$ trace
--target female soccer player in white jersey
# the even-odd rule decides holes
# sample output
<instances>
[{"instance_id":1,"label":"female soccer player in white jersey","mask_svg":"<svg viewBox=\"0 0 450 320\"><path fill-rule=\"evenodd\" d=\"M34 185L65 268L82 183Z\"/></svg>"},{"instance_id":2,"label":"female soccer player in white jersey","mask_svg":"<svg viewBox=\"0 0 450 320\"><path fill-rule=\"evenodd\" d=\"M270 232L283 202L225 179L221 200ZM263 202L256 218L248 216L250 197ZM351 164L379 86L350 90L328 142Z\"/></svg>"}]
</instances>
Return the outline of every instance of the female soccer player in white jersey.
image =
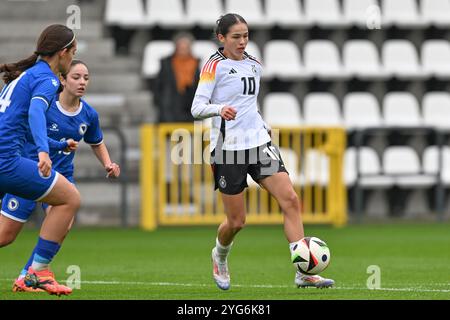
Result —
<instances>
[{"instance_id":1,"label":"female soccer player in white jersey","mask_svg":"<svg viewBox=\"0 0 450 320\"><path fill-rule=\"evenodd\" d=\"M73 60L68 73L62 76L61 81L64 89L59 96L59 100L54 102L47 111L47 132L52 144L61 143L61 147L51 149L50 155L54 170L66 177L70 182L75 183L73 175L75 151L79 141L83 139L87 143L91 145L92 149L107 173L107 177L116 178L120 176L120 167L115 163L111 161L108 150L103 140L103 134L99 124L98 113L86 101L80 98L86 93L89 82L89 72L85 63L79 60ZM14 240L33 211L36 205L34 201L7 194L3 199L2 203L1 214L6 217L4 228L1 230L0 237L10 243ZM35 292L43 290L27 286L27 280L26 276L32 263L35 252L34 251L13 286L13 292ZM22 154L28 158L33 160L37 158L37 147L31 143L27 143ZM73 141L71 150L64 150L66 141ZM45 212L49 212L50 208L44 203Z\"/></svg>"},{"instance_id":2,"label":"female soccer player in white jersey","mask_svg":"<svg viewBox=\"0 0 450 320\"><path fill-rule=\"evenodd\" d=\"M304 233L299 201L280 156L279 151L271 142L270 130L263 120L258 110L257 102L262 66L257 60L245 52L249 37L248 26L244 18L237 14L227 14L218 19L215 34L222 45L203 67L199 83L191 110L195 119L203 119L212 117L211 142L212 157L211 161L214 174L215 186L221 193L227 219L219 226L215 246L212 251L213 277L218 287L224 291L230 288L230 276L227 260L235 235L244 227L246 215L243 192L247 185L246 180L248 174L277 200L284 214L284 231L291 251L295 244L304 237ZM323 278L317 275L313 276L304 275L296 272L295 283L298 287L312 286L317 287L328 287L334 284L333 280Z\"/></svg>"},{"instance_id":3,"label":"female soccer player in white jersey","mask_svg":"<svg viewBox=\"0 0 450 320\"><path fill-rule=\"evenodd\" d=\"M16 63L0 65L0 74L4 73L3 78L6 84L0 94L0 197L7 192L27 199L40 201L50 204L52 208L42 224L32 264L39 286L47 292L58 295L71 293L71 289L56 282L53 274L49 269L49 264L58 251L63 238L80 205L80 197L79 193L72 183L52 169L52 163L49 156L49 145L47 135L45 113L55 99L60 83L57 75L68 71L77 47L75 36L72 30L63 25L55 24L47 27L41 34L37 43L36 51L29 57ZM37 161L30 160L22 156L22 151L29 132L37 147L38 157ZM0 215L0 231L5 225L5 217Z\"/></svg>"}]
</instances>

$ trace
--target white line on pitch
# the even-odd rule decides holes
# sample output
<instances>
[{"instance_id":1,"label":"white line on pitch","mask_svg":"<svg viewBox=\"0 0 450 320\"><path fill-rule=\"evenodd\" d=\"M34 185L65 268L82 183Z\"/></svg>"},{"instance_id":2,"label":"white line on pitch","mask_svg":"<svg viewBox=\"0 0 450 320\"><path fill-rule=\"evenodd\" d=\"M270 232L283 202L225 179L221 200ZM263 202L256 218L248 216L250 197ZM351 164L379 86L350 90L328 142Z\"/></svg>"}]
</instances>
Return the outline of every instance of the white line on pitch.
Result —
<instances>
[{"instance_id":1,"label":"white line on pitch","mask_svg":"<svg viewBox=\"0 0 450 320\"><path fill-rule=\"evenodd\" d=\"M81 284L108 285L131 285L154 286L167 286L190 287L211 287L215 285L211 284L182 283L170 282L140 282L118 281L103 281L99 280L91 281L81 281ZM351 290L374 291L387 291L410 292L429 292L446 293L450 293L450 289L434 289L412 288L388 288L370 289L363 287L354 287L338 286L329 289L334 290ZM292 288L295 286L285 285L251 285L233 284L233 287L246 288ZM0 279L0 281L5 282L12 282L14 279ZM449 285L447 284L434 284L437 285Z\"/></svg>"}]
</instances>

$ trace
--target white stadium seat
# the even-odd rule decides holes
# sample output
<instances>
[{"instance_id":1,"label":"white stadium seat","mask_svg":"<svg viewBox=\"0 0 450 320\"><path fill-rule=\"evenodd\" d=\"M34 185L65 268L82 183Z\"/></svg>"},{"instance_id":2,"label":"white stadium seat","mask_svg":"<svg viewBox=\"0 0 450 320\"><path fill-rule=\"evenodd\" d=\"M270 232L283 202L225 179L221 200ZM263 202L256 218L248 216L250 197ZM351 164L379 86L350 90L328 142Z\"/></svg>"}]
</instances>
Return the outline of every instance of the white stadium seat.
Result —
<instances>
[{"instance_id":1,"label":"white stadium seat","mask_svg":"<svg viewBox=\"0 0 450 320\"><path fill-rule=\"evenodd\" d=\"M216 21L224 12L222 2L221 0L186 0L186 10L187 8L186 18L189 23L193 25L197 24L204 27L212 27L216 25Z\"/></svg>"},{"instance_id":2,"label":"white stadium seat","mask_svg":"<svg viewBox=\"0 0 450 320\"><path fill-rule=\"evenodd\" d=\"M329 93L309 93L304 100L303 106L304 124L311 126L342 126L342 121L340 113L339 103L337 99L333 94Z\"/></svg>"},{"instance_id":3,"label":"white stadium seat","mask_svg":"<svg viewBox=\"0 0 450 320\"><path fill-rule=\"evenodd\" d=\"M386 126L403 127L418 127L423 125L423 121L421 116L419 104L417 100L411 93L407 92L389 92L384 96L383 103L383 112L384 122Z\"/></svg>"},{"instance_id":4,"label":"white stadium seat","mask_svg":"<svg viewBox=\"0 0 450 320\"><path fill-rule=\"evenodd\" d=\"M272 25L278 25L284 27L296 27L309 25L303 13L300 1L296 0L284 0L281 2L278 0L266 0L266 14L268 23Z\"/></svg>"},{"instance_id":5,"label":"white stadium seat","mask_svg":"<svg viewBox=\"0 0 450 320\"><path fill-rule=\"evenodd\" d=\"M300 185L301 180L301 176L299 172L299 165L298 156L296 152L290 149L284 148L280 148L280 151L281 157L285 166L285 167L289 173L289 177L293 184L294 185Z\"/></svg>"},{"instance_id":6,"label":"white stadium seat","mask_svg":"<svg viewBox=\"0 0 450 320\"><path fill-rule=\"evenodd\" d=\"M263 115L266 122L272 127L279 127L288 126L293 127L301 125L302 122L299 103L296 97L289 93L270 93L265 96L264 100L264 104Z\"/></svg>"},{"instance_id":7,"label":"white stadium seat","mask_svg":"<svg viewBox=\"0 0 450 320\"><path fill-rule=\"evenodd\" d=\"M343 52L343 61L346 71L356 77L363 79L385 79L390 75L384 71L376 46L371 41L365 40L349 40L344 43Z\"/></svg>"},{"instance_id":8,"label":"white stadium seat","mask_svg":"<svg viewBox=\"0 0 450 320\"><path fill-rule=\"evenodd\" d=\"M450 79L450 45L448 40L425 40L422 45L421 56L422 64L424 71L430 73L439 78Z\"/></svg>"},{"instance_id":9,"label":"white stadium seat","mask_svg":"<svg viewBox=\"0 0 450 320\"><path fill-rule=\"evenodd\" d=\"M156 77L160 69L160 60L163 58L168 56L174 52L175 46L173 42L168 40L156 40L150 42L145 46L143 60L142 72L144 77L148 78L152 78Z\"/></svg>"},{"instance_id":10,"label":"white stadium seat","mask_svg":"<svg viewBox=\"0 0 450 320\"><path fill-rule=\"evenodd\" d=\"M147 6L147 16L146 18L150 25L156 25L164 27L175 27L177 28L186 27L190 25L189 21L186 19L181 0L146 0Z\"/></svg>"},{"instance_id":11,"label":"white stadium seat","mask_svg":"<svg viewBox=\"0 0 450 320\"><path fill-rule=\"evenodd\" d=\"M328 185L329 179L330 170L329 165L329 157L324 153L320 151L312 149L309 149L305 151L304 164L300 179L302 184L309 184Z\"/></svg>"},{"instance_id":12,"label":"white stadium seat","mask_svg":"<svg viewBox=\"0 0 450 320\"><path fill-rule=\"evenodd\" d=\"M444 146L441 150L436 146L428 146L424 151L422 156L423 168L424 173L429 174L436 174L440 171L442 181L444 185L449 186L450 184L450 146ZM441 168L439 168L439 156L441 156Z\"/></svg>"},{"instance_id":13,"label":"white stadium seat","mask_svg":"<svg viewBox=\"0 0 450 320\"><path fill-rule=\"evenodd\" d=\"M416 0L382 0L381 4L382 12L382 24L387 27L394 25L401 27L409 28L420 27L424 27L428 24L420 17L418 9L417 2Z\"/></svg>"},{"instance_id":14,"label":"white stadium seat","mask_svg":"<svg viewBox=\"0 0 450 320\"><path fill-rule=\"evenodd\" d=\"M255 42L251 41L249 41L246 48L246 52L250 55L257 59L257 60L261 62L262 58L263 58L260 50L258 46Z\"/></svg>"},{"instance_id":15,"label":"white stadium seat","mask_svg":"<svg viewBox=\"0 0 450 320\"><path fill-rule=\"evenodd\" d=\"M263 72L263 77L269 78L276 77L287 80L292 79L297 79L310 78L306 71L302 66L300 52L297 46L293 41L287 40L269 40L264 47L264 62L265 68Z\"/></svg>"},{"instance_id":16,"label":"white stadium seat","mask_svg":"<svg viewBox=\"0 0 450 320\"><path fill-rule=\"evenodd\" d=\"M405 146L392 146L386 148L383 154L383 166L385 174L393 175L395 180L395 184L401 187L429 187L436 183L436 177L432 175L422 174L422 168L418 154L413 148Z\"/></svg>"},{"instance_id":17,"label":"white stadium seat","mask_svg":"<svg viewBox=\"0 0 450 320\"><path fill-rule=\"evenodd\" d=\"M105 13L105 23L108 25L118 25L124 27L137 27L146 25L144 8L142 0L131 0L127 1L119 0L107 0L106 4Z\"/></svg>"},{"instance_id":18,"label":"white stadium seat","mask_svg":"<svg viewBox=\"0 0 450 320\"><path fill-rule=\"evenodd\" d=\"M379 189L392 187L394 183L394 179L389 176L383 175L379 158L375 150L370 147L361 147L359 148L351 147L346 150L344 156L344 181L347 186L353 186L356 182L359 171L360 177L358 183L358 185L364 188L375 188ZM359 156L359 165L358 160L357 156Z\"/></svg>"},{"instance_id":19,"label":"white stadium seat","mask_svg":"<svg viewBox=\"0 0 450 320\"><path fill-rule=\"evenodd\" d=\"M231 13L237 13L243 17L249 25L250 28L255 27L267 27L269 26L265 18L263 10L261 1L257 0L244 0L246 1L238 0L225 0L225 4L226 12Z\"/></svg>"},{"instance_id":20,"label":"white stadium seat","mask_svg":"<svg viewBox=\"0 0 450 320\"><path fill-rule=\"evenodd\" d=\"M201 68L217 50L218 46L212 41L208 40L195 40L192 44L192 51L193 55L201 60L201 64L200 62Z\"/></svg>"},{"instance_id":21,"label":"white stadium seat","mask_svg":"<svg viewBox=\"0 0 450 320\"><path fill-rule=\"evenodd\" d=\"M341 12L340 5L338 0L304 0L305 15L307 22L311 24L315 24L319 26L328 27L346 27L350 25L343 17Z\"/></svg>"},{"instance_id":22,"label":"white stadium seat","mask_svg":"<svg viewBox=\"0 0 450 320\"><path fill-rule=\"evenodd\" d=\"M344 17L347 22L358 26L366 29L370 18L375 18L379 20L382 18L380 17L371 17L373 14L373 10L375 6L376 12L380 12L377 0L343 0L343 13Z\"/></svg>"},{"instance_id":23,"label":"white stadium seat","mask_svg":"<svg viewBox=\"0 0 450 320\"><path fill-rule=\"evenodd\" d=\"M438 27L450 27L450 0L421 0L421 11L424 21L430 24L433 24Z\"/></svg>"},{"instance_id":24,"label":"white stadium seat","mask_svg":"<svg viewBox=\"0 0 450 320\"><path fill-rule=\"evenodd\" d=\"M334 79L346 79L350 77L350 73L347 73L341 61L339 51L335 43L328 40L309 40L304 47L304 61L307 72L325 80Z\"/></svg>"},{"instance_id":25,"label":"white stadium seat","mask_svg":"<svg viewBox=\"0 0 450 320\"><path fill-rule=\"evenodd\" d=\"M373 127L381 127L383 124L379 104L376 98L371 93L363 92L353 92L346 95L343 100L343 117L346 128L351 129Z\"/></svg>"},{"instance_id":26,"label":"white stadium seat","mask_svg":"<svg viewBox=\"0 0 450 320\"><path fill-rule=\"evenodd\" d=\"M424 125L434 127L445 130L450 131L450 94L446 92L427 92L423 97L422 102L422 106Z\"/></svg>"},{"instance_id":27,"label":"white stadium seat","mask_svg":"<svg viewBox=\"0 0 450 320\"><path fill-rule=\"evenodd\" d=\"M407 40L388 40L384 42L382 49L382 58L385 71L398 78L407 80L414 79L424 79L428 77L429 73L425 72L419 62L417 50L411 42Z\"/></svg>"}]
</instances>

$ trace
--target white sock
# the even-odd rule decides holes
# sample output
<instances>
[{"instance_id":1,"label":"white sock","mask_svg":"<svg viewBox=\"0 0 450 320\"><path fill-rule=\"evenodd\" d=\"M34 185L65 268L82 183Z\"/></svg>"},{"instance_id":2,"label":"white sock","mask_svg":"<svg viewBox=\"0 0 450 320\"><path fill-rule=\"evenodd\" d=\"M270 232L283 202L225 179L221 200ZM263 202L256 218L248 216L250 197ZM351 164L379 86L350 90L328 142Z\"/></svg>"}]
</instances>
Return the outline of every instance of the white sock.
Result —
<instances>
[{"instance_id":1,"label":"white sock","mask_svg":"<svg viewBox=\"0 0 450 320\"><path fill-rule=\"evenodd\" d=\"M34 260L31 266L33 270L38 271L47 270L49 265L47 264L49 263L42 263L35 261Z\"/></svg>"},{"instance_id":2,"label":"white sock","mask_svg":"<svg viewBox=\"0 0 450 320\"><path fill-rule=\"evenodd\" d=\"M219 259L220 262L225 262L227 258L229 252L233 243L231 243L227 246L223 246L219 241L217 237L216 240L216 254Z\"/></svg>"}]
</instances>

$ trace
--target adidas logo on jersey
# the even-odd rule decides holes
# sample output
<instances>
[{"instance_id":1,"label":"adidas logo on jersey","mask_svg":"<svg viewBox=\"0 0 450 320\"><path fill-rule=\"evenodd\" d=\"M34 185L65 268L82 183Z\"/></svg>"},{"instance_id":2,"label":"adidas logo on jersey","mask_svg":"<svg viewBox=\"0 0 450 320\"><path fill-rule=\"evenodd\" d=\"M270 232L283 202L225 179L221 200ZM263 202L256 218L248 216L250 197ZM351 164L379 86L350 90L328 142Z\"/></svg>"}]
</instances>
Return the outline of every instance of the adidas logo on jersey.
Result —
<instances>
[{"instance_id":1,"label":"adidas logo on jersey","mask_svg":"<svg viewBox=\"0 0 450 320\"><path fill-rule=\"evenodd\" d=\"M237 74L237 71L233 68L232 68L229 73L230 74Z\"/></svg>"}]
</instances>

